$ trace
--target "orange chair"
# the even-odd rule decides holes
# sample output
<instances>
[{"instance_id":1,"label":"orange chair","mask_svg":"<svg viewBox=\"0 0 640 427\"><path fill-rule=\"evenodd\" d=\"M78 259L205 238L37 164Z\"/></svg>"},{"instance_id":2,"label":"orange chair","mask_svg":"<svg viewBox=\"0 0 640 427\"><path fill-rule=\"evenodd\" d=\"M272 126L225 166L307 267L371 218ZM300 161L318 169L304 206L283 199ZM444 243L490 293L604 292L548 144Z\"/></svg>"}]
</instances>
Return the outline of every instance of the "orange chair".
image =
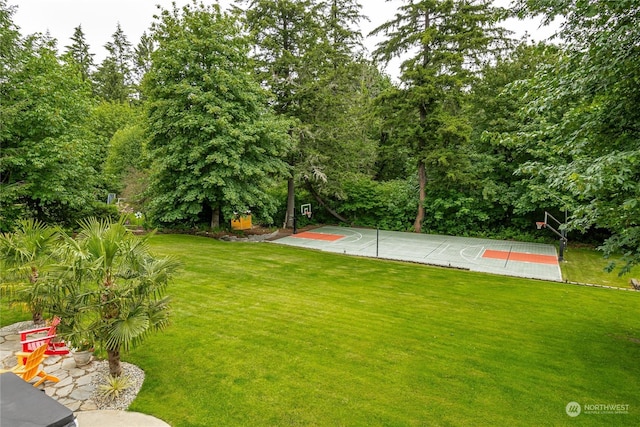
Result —
<instances>
[{"instance_id":1,"label":"orange chair","mask_svg":"<svg viewBox=\"0 0 640 427\"><path fill-rule=\"evenodd\" d=\"M45 354L50 355L64 355L69 353L69 349L63 341L55 342L53 340L56 335L56 327L60 322L60 318L56 316L48 327L38 328L28 330L20 332L20 338L23 352L30 352L45 342L47 343L47 348Z\"/></svg>"},{"instance_id":2,"label":"orange chair","mask_svg":"<svg viewBox=\"0 0 640 427\"><path fill-rule=\"evenodd\" d=\"M40 377L40 380L33 384L35 388L47 380L54 382L59 382L59 378L48 374L44 370L40 369L40 366L46 357L47 344L43 344L30 353L17 353L18 364L9 370L0 370L0 373L9 372L13 372L27 382L29 382L36 377Z\"/></svg>"}]
</instances>

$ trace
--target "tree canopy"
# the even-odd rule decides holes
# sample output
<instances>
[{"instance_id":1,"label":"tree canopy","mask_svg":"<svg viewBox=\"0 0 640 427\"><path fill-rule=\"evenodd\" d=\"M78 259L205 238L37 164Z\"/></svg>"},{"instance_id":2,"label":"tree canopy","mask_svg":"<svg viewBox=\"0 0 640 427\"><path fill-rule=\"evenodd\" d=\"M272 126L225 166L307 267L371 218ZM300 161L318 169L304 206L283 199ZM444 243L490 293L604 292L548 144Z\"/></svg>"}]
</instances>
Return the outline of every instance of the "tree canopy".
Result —
<instances>
[{"instance_id":1,"label":"tree canopy","mask_svg":"<svg viewBox=\"0 0 640 427\"><path fill-rule=\"evenodd\" d=\"M42 220L63 221L67 217L78 217L87 207L87 202L94 199L91 183L96 183L93 162L95 152L88 134L83 126L91 110L91 88L71 66L59 60L54 49L54 42L42 36L32 36L23 39L12 38L13 47L8 55L3 58L3 76L0 80L0 115L2 119L0 134L0 203L4 206L0 215L0 229L11 229L14 219L31 216Z\"/></svg>"},{"instance_id":2,"label":"tree canopy","mask_svg":"<svg viewBox=\"0 0 640 427\"><path fill-rule=\"evenodd\" d=\"M640 112L637 107L640 100L640 44L640 2L634 0L587 2L572 0L560 0L552 3L540 0L518 1L521 14L543 14L548 20L561 15L565 20L560 32L565 44L563 54L553 66L540 71L529 84L526 101L522 112L524 125L518 138L542 154L537 158L523 164L518 168L521 174L542 179L552 191L570 194L578 202L573 211L572 227L583 231L595 228L610 230L612 234L604 246L606 253L623 252L628 262L623 271L640 262Z\"/></svg>"},{"instance_id":3,"label":"tree canopy","mask_svg":"<svg viewBox=\"0 0 640 427\"><path fill-rule=\"evenodd\" d=\"M0 231L13 230L25 217L73 227L82 216L116 214L114 206L106 206L107 194L114 193L147 214L148 224L170 227L212 227L250 209L258 223L292 226L297 199L315 204L313 220L416 231L540 240L545 237L532 226L547 211L570 214L566 227L578 239L601 245L606 254L624 253L623 273L640 261L640 139L639 86L640 0L598 1L564 0L515 0L509 12L486 0L399 0L398 12L373 32L381 40L372 55L362 46L362 3L357 0L320 0L286 1L237 0L229 12L195 2L181 8L160 9L153 26L135 43L118 26L105 46L106 58L98 64L79 24L61 53L56 40L44 34L23 35L13 22L15 8L0 0ZM554 44L509 40L500 20L508 16L561 18L562 25ZM377 67L395 57L403 61L397 81Z\"/></svg>"},{"instance_id":4,"label":"tree canopy","mask_svg":"<svg viewBox=\"0 0 640 427\"><path fill-rule=\"evenodd\" d=\"M374 54L378 59L387 62L395 57L406 57L401 66L402 87L393 89L382 95L380 101L387 123L392 126L400 143L410 147L412 156L417 165L419 188L419 205L414 225L415 232L421 232L423 219L427 180L456 181L464 176L458 172L468 169L465 144L468 140L471 128L463 113L464 93L474 73L493 49L497 47L503 32L497 25L499 18L499 9L493 8L489 0L475 1L424 0L419 2L410 1L400 6L396 17L374 30L372 34L383 34L388 37L380 43Z\"/></svg>"},{"instance_id":5,"label":"tree canopy","mask_svg":"<svg viewBox=\"0 0 640 427\"><path fill-rule=\"evenodd\" d=\"M152 56L152 65L144 80L144 93L148 100L150 140L149 147L154 158L152 184L153 199L149 208L160 223L178 223L195 224L203 215L209 217L212 228L218 225L220 211L227 218L254 209L268 219L273 213L273 205L266 191L272 184L273 179L289 172L283 159L290 149L289 122L277 117L268 106L269 95L252 77L248 54L250 47L235 16L221 12L218 5L209 7L194 5L163 12L151 33L158 46Z\"/></svg>"}]
</instances>

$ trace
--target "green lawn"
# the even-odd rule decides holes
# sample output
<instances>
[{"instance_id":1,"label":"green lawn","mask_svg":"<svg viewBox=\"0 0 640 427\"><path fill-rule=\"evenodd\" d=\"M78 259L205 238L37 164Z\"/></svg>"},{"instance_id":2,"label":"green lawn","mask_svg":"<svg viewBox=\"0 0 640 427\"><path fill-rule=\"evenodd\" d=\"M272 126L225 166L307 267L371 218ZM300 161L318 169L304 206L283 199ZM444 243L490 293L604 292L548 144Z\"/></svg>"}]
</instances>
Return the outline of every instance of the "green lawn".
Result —
<instances>
[{"instance_id":1,"label":"green lawn","mask_svg":"<svg viewBox=\"0 0 640 427\"><path fill-rule=\"evenodd\" d=\"M609 273L604 270L611 260L604 259L602 253L588 248L575 248L571 247L566 251L565 258L565 262L561 263L563 278L568 281L574 282L605 285L631 289L630 278L633 277L640 279L640 267L635 267L630 273L623 276L619 276L617 271Z\"/></svg>"},{"instance_id":2,"label":"green lawn","mask_svg":"<svg viewBox=\"0 0 640 427\"><path fill-rule=\"evenodd\" d=\"M144 386L130 409L151 414L175 426L425 426L638 425L640 421L640 358L640 293L479 274L456 270L353 257L262 243L234 243L181 235L161 235L152 239L155 251L182 259L183 272L170 290L173 300L173 324L167 331L150 337L143 345L123 358L146 371ZM576 419L568 417L564 409L571 400L584 404L628 404L628 414L580 414Z\"/></svg>"}]
</instances>

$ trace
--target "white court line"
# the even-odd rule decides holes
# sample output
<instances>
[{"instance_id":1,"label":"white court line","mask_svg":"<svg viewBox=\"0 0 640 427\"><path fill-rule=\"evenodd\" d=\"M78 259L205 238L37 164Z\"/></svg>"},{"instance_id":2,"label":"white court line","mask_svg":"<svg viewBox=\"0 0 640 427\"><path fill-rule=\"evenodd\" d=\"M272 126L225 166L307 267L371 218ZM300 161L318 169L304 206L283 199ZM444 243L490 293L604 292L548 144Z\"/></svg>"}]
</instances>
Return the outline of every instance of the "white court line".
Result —
<instances>
[{"instance_id":1,"label":"white court line","mask_svg":"<svg viewBox=\"0 0 640 427\"><path fill-rule=\"evenodd\" d=\"M345 242L349 242L349 243L353 242L357 242L363 239L363 235L361 233L350 230L347 231L350 231L356 237L355 240L351 240L353 236L349 236L345 239L344 240L340 240L338 241Z\"/></svg>"},{"instance_id":2,"label":"white court line","mask_svg":"<svg viewBox=\"0 0 640 427\"><path fill-rule=\"evenodd\" d=\"M329 242L330 245L337 245L341 243L350 243L357 242L363 239L363 235L359 232L352 230L348 229L336 228L331 228L329 234L341 234L346 236L344 238Z\"/></svg>"},{"instance_id":3,"label":"white court line","mask_svg":"<svg viewBox=\"0 0 640 427\"><path fill-rule=\"evenodd\" d=\"M446 244L441 250L440 249L438 253L437 254L437 255L441 255L442 254L451 246L450 244Z\"/></svg>"},{"instance_id":4,"label":"white court line","mask_svg":"<svg viewBox=\"0 0 640 427\"><path fill-rule=\"evenodd\" d=\"M472 246L467 246L460 250L459 254L461 258L470 263L474 264L478 264L478 259L480 255L481 254L482 254L485 247L484 245L480 246L481 245L470 245ZM465 251L467 251L473 248L481 248L478 252L474 257L470 257L465 255Z\"/></svg>"},{"instance_id":5,"label":"white court line","mask_svg":"<svg viewBox=\"0 0 640 427\"><path fill-rule=\"evenodd\" d=\"M441 241L439 242L435 241L434 244L437 243L437 246L429 252L422 258L425 259L429 257L442 246L445 242L446 241Z\"/></svg>"}]
</instances>

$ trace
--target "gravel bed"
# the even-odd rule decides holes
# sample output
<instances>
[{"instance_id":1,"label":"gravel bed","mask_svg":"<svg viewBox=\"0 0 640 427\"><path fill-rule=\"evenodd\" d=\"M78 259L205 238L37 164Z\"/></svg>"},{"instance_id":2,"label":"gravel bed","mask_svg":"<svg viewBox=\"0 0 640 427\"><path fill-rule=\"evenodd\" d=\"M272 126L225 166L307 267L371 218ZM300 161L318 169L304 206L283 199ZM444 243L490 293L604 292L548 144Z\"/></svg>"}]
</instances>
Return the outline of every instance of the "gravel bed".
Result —
<instances>
[{"instance_id":1,"label":"gravel bed","mask_svg":"<svg viewBox=\"0 0 640 427\"><path fill-rule=\"evenodd\" d=\"M110 400L105 398L100 395L99 385L103 384L107 384L106 378L109 374L109 370L108 361L94 361L97 366L96 373L92 382L96 387L91 398L100 410L126 410L136 397L143 383L145 376L144 371L135 365L130 364L125 362L121 362L123 374L129 378L130 382L130 386L121 392L118 398Z\"/></svg>"}]
</instances>

